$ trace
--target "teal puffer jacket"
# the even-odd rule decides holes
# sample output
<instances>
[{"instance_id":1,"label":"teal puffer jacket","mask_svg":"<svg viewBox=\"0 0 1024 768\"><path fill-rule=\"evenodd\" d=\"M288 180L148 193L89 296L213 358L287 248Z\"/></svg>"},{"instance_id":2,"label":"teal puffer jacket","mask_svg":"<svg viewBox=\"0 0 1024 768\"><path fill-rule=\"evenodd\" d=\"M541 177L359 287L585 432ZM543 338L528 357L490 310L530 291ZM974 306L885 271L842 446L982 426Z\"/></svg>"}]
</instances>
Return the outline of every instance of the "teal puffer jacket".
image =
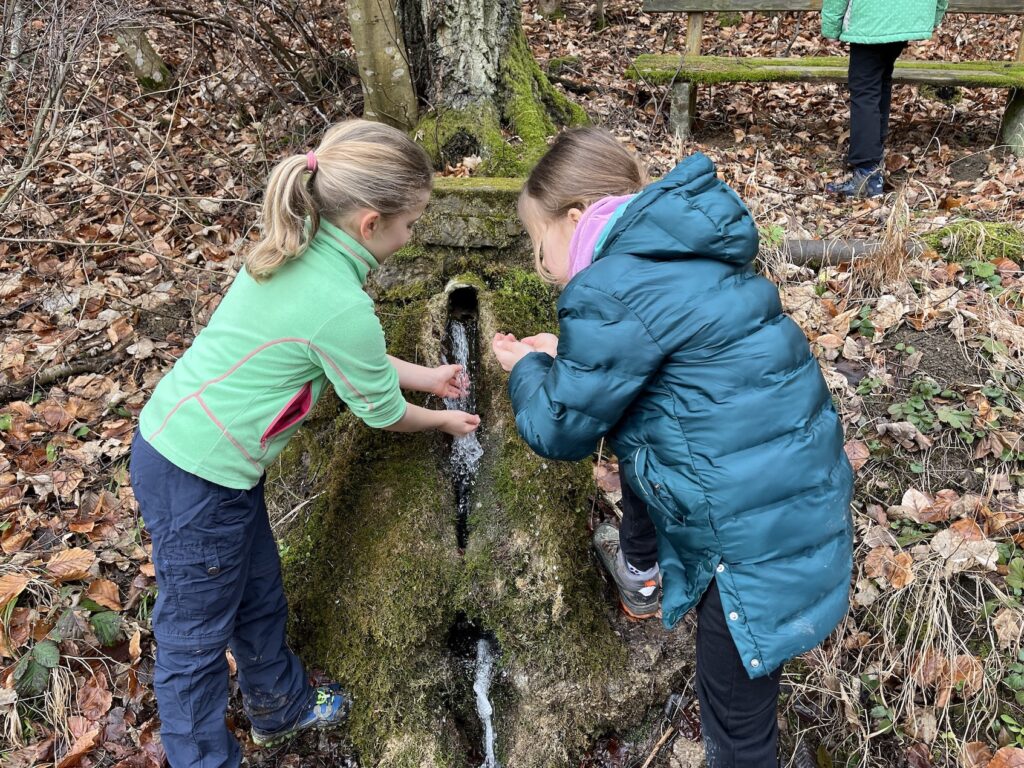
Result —
<instances>
[{"instance_id":1,"label":"teal puffer jacket","mask_svg":"<svg viewBox=\"0 0 1024 768\"><path fill-rule=\"evenodd\" d=\"M855 43L871 44L928 39L942 20L948 5L949 0L856 0L823 0L822 15L822 33L825 37Z\"/></svg>"},{"instance_id":2,"label":"teal puffer jacket","mask_svg":"<svg viewBox=\"0 0 1024 768\"><path fill-rule=\"evenodd\" d=\"M751 267L759 246L756 227L739 197L717 177L711 160L697 153L636 196L612 228L594 263L571 280L558 301L560 336L557 358L531 352L513 368L509 388L519 433L537 453L553 459L578 460L590 455L605 434L620 462L620 474L646 502L658 532L665 625L671 629L697 602L715 577L733 636L751 678L768 674L787 660L821 643L847 611L852 564L851 469L843 450L843 432L828 390L802 330L783 313L777 288Z\"/></svg>"}]
</instances>

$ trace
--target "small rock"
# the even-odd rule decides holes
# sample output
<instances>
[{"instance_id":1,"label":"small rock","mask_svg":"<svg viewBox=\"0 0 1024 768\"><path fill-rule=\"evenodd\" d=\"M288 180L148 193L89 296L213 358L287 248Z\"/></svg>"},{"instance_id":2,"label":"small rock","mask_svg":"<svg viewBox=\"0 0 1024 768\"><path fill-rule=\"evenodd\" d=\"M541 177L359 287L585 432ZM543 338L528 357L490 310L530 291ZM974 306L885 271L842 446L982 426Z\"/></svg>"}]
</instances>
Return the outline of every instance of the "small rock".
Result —
<instances>
[{"instance_id":1,"label":"small rock","mask_svg":"<svg viewBox=\"0 0 1024 768\"><path fill-rule=\"evenodd\" d=\"M703 744L680 738L674 743L669 760L669 768L702 768L706 765Z\"/></svg>"}]
</instances>

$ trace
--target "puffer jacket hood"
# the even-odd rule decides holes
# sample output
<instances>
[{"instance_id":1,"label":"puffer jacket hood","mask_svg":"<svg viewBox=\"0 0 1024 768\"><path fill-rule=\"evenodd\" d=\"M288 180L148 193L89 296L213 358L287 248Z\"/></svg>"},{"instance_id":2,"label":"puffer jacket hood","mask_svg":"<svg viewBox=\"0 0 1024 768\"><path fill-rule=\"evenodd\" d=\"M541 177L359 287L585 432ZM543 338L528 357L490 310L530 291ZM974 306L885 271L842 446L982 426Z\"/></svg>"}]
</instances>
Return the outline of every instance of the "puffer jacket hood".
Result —
<instances>
[{"instance_id":1,"label":"puffer jacket hood","mask_svg":"<svg viewBox=\"0 0 1024 768\"><path fill-rule=\"evenodd\" d=\"M645 188L628 206L607 236L604 245L594 261L617 251L624 251L641 258L660 260L710 259L740 266L751 264L758 252L758 233L746 207L733 190L718 180L711 159L698 153L689 157L663 178ZM647 234L652 231L660 231L665 237L652 238Z\"/></svg>"}]
</instances>

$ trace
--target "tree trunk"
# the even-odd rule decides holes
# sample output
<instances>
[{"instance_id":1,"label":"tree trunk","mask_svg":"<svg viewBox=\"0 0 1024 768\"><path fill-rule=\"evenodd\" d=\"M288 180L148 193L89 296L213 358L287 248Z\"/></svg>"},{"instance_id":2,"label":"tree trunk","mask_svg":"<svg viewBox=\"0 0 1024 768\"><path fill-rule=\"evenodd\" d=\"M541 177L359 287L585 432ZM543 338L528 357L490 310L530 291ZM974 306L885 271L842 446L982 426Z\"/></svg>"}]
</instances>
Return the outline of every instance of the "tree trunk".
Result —
<instances>
[{"instance_id":1,"label":"tree trunk","mask_svg":"<svg viewBox=\"0 0 1024 768\"><path fill-rule=\"evenodd\" d=\"M22 39L25 23L25 8L23 0L15 0L10 5L5 3L2 20L3 24L2 28L3 34L0 39L9 39L9 44L7 52L7 65L0 77L0 119L6 118L8 113L7 104L7 96L17 68L22 46Z\"/></svg>"},{"instance_id":2,"label":"tree trunk","mask_svg":"<svg viewBox=\"0 0 1024 768\"><path fill-rule=\"evenodd\" d=\"M546 148L546 140L561 126L586 123L586 114L553 87L535 62L522 31L519 0L450 0L444 4L428 0L400 0L399 14L419 94L431 112L420 122L417 135L440 166L458 164L465 156L478 155L485 161L481 172L487 175L518 175L528 168Z\"/></svg>"},{"instance_id":3,"label":"tree trunk","mask_svg":"<svg viewBox=\"0 0 1024 768\"><path fill-rule=\"evenodd\" d=\"M115 35L119 47L125 55L132 70L144 91L148 92L161 91L169 88L171 80L170 70L150 43L145 29L138 26L129 26L118 29Z\"/></svg>"},{"instance_id":4,"label":"tree trunk","mask_svg":"<svg viewBox=\"0 0 1024 768\"><path fill-rule=\"evenodd\" d=\"M561 0L538 0L536 7L538 13L548 18L555 18L561 16L563 12Z\"/></svg>"},{"instance_id":5,"label":"tree trunk","mask_svg":"<svg viewBox=\"0 0 1024 768\"><path fill-rule=\"evenodd\" d=\"M389 124L407 131L414 129L418 115L416 95L413 86L405 45L392 0L348 0L349 19L364 97L364 117Z\"/></svg>"}]
</instances>

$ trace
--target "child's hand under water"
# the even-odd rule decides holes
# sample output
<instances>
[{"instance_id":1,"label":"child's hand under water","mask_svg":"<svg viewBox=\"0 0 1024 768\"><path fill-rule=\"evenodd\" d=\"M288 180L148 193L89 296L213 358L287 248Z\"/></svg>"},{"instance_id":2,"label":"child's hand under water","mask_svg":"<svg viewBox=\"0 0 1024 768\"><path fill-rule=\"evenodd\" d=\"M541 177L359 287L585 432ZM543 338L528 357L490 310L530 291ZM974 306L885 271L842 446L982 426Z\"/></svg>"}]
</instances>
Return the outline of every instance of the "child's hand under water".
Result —
<instances>
[{"instance_id":1,"label":"child's hand under water","mask_svg":"<svg viewBox=\"0 0 1024 768\"><path fill-rule=\"evenodd\" d=\"M428 391L440 397L456 399L464 396L468 393L469 385L469 378L462 365L453 364L438 366L432 369L434 379Z\"/></svg>"},{"instance_id":2,"label":"child's hand under water","mask_svg":"<svg viewBox=\"0 0 1024 768\"><path fill-rule=\"evenodd\" d=\"M449 411L445 413L447 417L439 428L441 431L456 437L467 435L476 430L480 423L480 416L462 411Z\"/></svg>"},{"instance_id":3,"label":"child's hand under water","mask_svg":"<svg viewBox=\"0 0 1024 768\"><path fill-rule=\"evenodd\" d=\"M496 333L492 341L492 349L498 362L506 372L510 372L519 361L528 354L538 350L520 341L512 334L506 334Z\"/></svg>"}]
</instances>

